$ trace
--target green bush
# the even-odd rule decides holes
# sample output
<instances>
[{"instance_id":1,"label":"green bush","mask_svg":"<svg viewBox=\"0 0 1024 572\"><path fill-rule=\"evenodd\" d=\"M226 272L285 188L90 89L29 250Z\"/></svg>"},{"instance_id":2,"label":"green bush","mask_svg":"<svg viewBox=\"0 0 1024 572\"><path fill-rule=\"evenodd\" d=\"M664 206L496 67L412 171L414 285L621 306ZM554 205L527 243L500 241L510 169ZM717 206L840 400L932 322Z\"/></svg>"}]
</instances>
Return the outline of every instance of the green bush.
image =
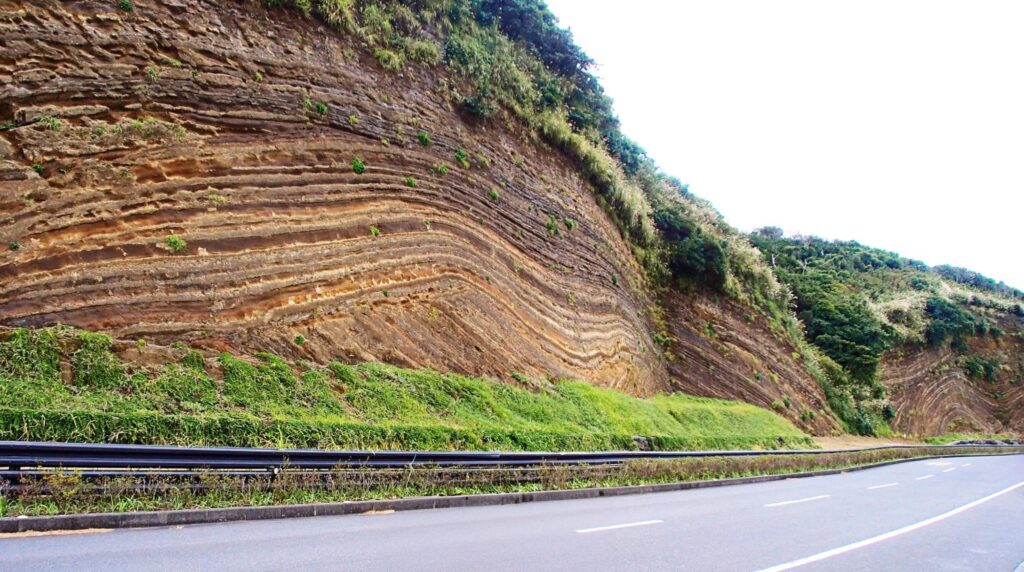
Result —
<instances>
[{"instance_id":1,"label":"green bush","mask_svg":"<svg viewBox=\"0 0 1024 572\"><path fill-rule=\"evenodd\" d=\"M186 241L176 235L172 234L165 238L165 244L171 252L175 254L183 252L186 249L187 245Z\"/></svg>"},{"instance_id":2,"label":"green bush","mask_svg":"<svg viewBox=\"0 0 1024 572\"><path fill-rule=\"evenodd\" d=\"M432 143L431 139L429 135L426 131L420 130L417 134L417 138L420 144L425 147L430 146Z\"/></svg>"},{"instance_id":3,"label":"green bush","mask_svg":"<svg viewBox=\"0 0 1024 572\"><path fill-rule=\"evenodd\" d=\"M954 344L959 346L962 336L972 334L975 329L975 321L973 315L956 304L938 296L932 296L926 302L926 313L930 319L927 331L927 340L933 345L939 345L952 337Z\"/></svg>"},{"instance_id":4,"label":"green bush","mask_svg":"<svg viewBox=\"0 0 1024 572\"><path fill-rule=\"evenodd\" d=\"M457 148L454 154L454 159L462 168L466 169L470 168L470 164L469 157L468 153L462 148Z\"/></svg>"},{"instance_id":5,"label":"green bush","mask_svg":"<svg viewBox=\"0 0 1024 572\"><path fill-rule=\"evenodd\" d=\"M373 55L383 69L392 72L400 71L403 65L403 59L401 55L391 50L379 48L373 50Z\"/></svg>"},{"instance_id":6,"label":"green bush","mask_svg":"<svg viewBox=\"0 0 1024 572\"><path fill-rule=\"evenodd\" d=\"M433 66L438 64L441 60L441 52L437 45L429 41L417 40L410 43L408 49L409 58L416 62Z\"/></svg>"},{"instance_id":7,"label":"green bush","mask_svg":"<svg viewBox=\"0 0 1024 572\"><path fill-rule=\"evenodd\" d=\"M363 159L357 156L353 158L351 163L352 169L355 174L361 174L365 172L366 167Z\"/></svg>"}]
</instances>

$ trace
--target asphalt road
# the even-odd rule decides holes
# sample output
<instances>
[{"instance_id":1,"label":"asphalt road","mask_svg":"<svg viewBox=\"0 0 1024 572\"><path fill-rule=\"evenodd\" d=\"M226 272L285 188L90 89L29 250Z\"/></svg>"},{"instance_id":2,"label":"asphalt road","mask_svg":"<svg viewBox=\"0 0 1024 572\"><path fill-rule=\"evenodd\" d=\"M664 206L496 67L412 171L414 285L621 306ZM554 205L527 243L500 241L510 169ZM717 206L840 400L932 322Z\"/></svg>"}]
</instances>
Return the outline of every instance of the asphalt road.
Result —
<instances>
[{"instance_id":1,"label":"asphalt road","mask_svg":"<svg viewBox=\"0 0 1024 572\"><path fill-rule=\"evenodd\" d=\"M913 462L840 475L717 488L620 497L499 506L129 530L84 534L0 539L0 570L445 570L785 570L958 570L1015 572L1024 562L1024 456L961 458Z\"/></svg>"}]
</instances>

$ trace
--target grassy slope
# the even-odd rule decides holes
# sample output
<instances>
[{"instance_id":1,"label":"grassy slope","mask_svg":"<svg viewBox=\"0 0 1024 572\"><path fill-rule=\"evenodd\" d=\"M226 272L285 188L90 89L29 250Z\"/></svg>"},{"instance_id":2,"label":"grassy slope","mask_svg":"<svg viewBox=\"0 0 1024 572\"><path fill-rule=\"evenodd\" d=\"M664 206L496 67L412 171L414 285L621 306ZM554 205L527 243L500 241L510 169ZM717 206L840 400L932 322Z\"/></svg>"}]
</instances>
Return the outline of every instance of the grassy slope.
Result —
<instances>
[{"instance_id":1,"label":"grassy slope","mask_svg":"<svg viewBox=\"0 0 1024 572\"><path fill-rule=\"evenodd\" d=\"M38 330L14 330L0 345L0 439L247 446L356 448L552 450L637 448L633 436L644 436L653 448L767 448L811 445L810 439L782 418L769 411L741 403L677 395L642 400L573 380L537 384L533 391L490 380L372 363L350 366L334 362L327 367L288 363L276 356L262 353L255 362L225 354L213 361L185 349L174 350L179 361L149 370L121 363L111 350L111 339L99 334L53 328ZM61 368L71 371L70 382L62 381Z\"/></svg>"}]
</instances>

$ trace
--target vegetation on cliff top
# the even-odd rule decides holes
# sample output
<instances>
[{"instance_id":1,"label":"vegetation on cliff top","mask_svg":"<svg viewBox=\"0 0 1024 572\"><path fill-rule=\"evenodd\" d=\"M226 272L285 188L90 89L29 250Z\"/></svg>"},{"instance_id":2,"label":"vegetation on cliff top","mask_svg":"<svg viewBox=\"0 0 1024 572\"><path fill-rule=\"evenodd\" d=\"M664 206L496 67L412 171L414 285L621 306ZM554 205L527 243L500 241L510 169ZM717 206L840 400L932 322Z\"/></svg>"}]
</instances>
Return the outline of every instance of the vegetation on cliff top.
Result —
<instances>
[{"instance_id":1,"label":"vegetation on cliff top","mask_svg":"<svg viewBox=\"0 0 1024 572\"><path fill-rule=\"evenodd\" d=\"M993 316L1001 314L1021 315L1021 292L970 271L948 267L931 268L923 263L854 242L829 241L814 237L785 238L779 228L763 228L751 235L753 242L770 261L779 278L793 288L798 316L806 328L806 338L842 369L835 378L853 399L855 411L862 413L877 428L890 419L892 412L878 379L878 367L884 352L899 345L936 346L948 344L958 352L967 352L965 338L972 336L1003 335ZM992 380L998 363L975 356L964 356L964 371L970 376Z\"/></svg>"},{"instance_id":2,"label":"vegetation on cliff top","mask_svg":"<svg viewBox=\"0 0 1024 572\"><path fill-rule=\"evenodd\" d=\"M14 329L0 343L0 389L5 398L0 410L0 439L207 445L386 449L585 450L636 449L642 442L655 449L718 449L811 446L811 440L783 418L752 405L676 394L643 400L576 381L532 382L527 390L492 380L370 363L352 366L334 362L325 367L307 363L290 363L275 355L261 353L256 361L223 354L214 360L181 346L162 356L160 366L140 366L155 349L142 344L121 349L125 363L115 354L112 339L102 334L59 327L35 330Z\"/></svg>"}]
</instances>

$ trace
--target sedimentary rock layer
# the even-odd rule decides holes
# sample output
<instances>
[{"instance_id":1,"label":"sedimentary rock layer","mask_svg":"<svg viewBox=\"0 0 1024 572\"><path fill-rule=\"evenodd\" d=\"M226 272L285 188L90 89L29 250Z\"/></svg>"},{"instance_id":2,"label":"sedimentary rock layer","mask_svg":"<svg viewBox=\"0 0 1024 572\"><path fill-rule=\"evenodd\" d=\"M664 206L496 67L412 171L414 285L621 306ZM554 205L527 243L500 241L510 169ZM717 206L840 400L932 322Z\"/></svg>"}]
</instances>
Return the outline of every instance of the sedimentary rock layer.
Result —
<instances>
[{"instance_id":1,"label":"sedimentary rock layer","mask_svg":"<svg viewBox=\"0 0 1024 572\"><path fill-rule=\"evenodd\" d=\"M266 11L257 2L138 2L133 12L121 12L113 2L1 2L0 119L22 124L0 133L0 209L5 250L0 259L0 324L37 326L59 322L111 332L118 337L184 341L208 350L269 350L312 359L376 359L508 378L509 372L576 377L642 394L667 388L663 367L653 358L641 275L613 224L592 198L592 192L562 157L509 126L467 123L446 102L448 80L440 68L408 66L402 74L387 74L349 39L293 11ZM182 252L171 252L170 234L185 241ZM456 150L465 150L468 166L455 161ZM352 168L356 156L366 165L361 175ZM417 141L420 130L430 137L429 147Z\"/></svg>"},{"instance_id":2,"label":"sedimentary rock layer","mask_svg":"<svg viewBox=\"0 0 1024 572\"><path fill-rule=\"evenodd\" d=\"M1010 316L993 315L986 317L1005 333L998 336L966 337L966 351L955 351L947 344L937 348L905 347L888 352L883 359L881 376L889 391L896 413L894 424L900 430L915 435L931 435L949 433L991 433L1024 432L1024 320ZM988 360L995 366L991 380L977 375L969 376L965 365L971 357Z\"/></svg>"}]
</instances>

